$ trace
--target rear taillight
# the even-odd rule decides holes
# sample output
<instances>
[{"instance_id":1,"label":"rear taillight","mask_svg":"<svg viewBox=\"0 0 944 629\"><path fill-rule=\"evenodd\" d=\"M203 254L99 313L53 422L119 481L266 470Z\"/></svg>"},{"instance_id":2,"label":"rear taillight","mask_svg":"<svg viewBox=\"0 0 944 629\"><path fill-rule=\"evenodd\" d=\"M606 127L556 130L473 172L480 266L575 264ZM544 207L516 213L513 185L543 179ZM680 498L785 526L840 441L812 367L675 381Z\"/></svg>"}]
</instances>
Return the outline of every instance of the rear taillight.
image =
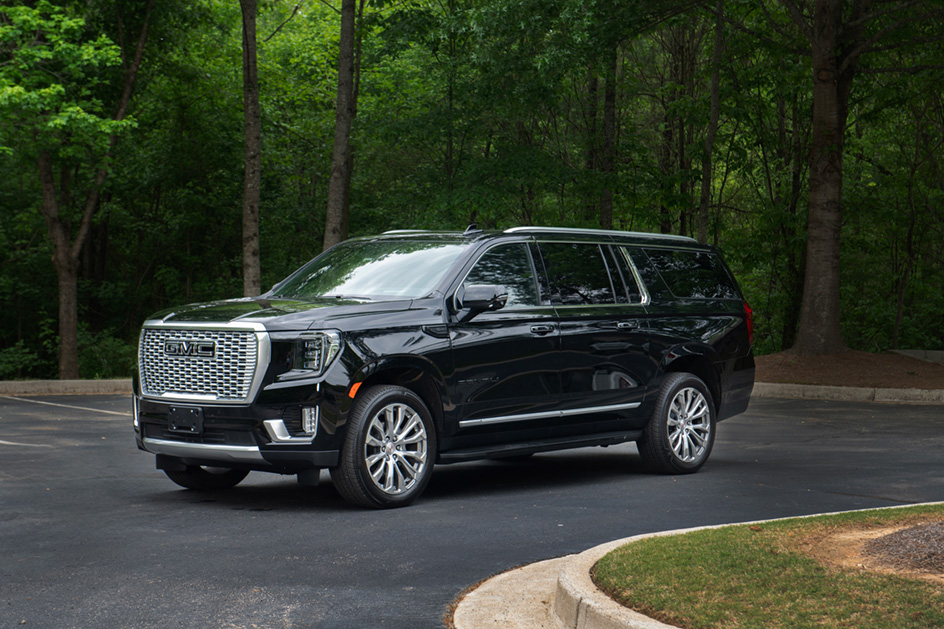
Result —
<instances>
[{"instance_id":1,"label":"rear taillight","mask_svg":"<svg viewBox=\"0 0 944 629\"><path fill-rule=\"evenodd\" d=\"M744 302L744 309L746 317L746 321L748 329L749 341L752 346L754 342L754 329L753 312L747 302Z\"/></svg>"}]
</instances>

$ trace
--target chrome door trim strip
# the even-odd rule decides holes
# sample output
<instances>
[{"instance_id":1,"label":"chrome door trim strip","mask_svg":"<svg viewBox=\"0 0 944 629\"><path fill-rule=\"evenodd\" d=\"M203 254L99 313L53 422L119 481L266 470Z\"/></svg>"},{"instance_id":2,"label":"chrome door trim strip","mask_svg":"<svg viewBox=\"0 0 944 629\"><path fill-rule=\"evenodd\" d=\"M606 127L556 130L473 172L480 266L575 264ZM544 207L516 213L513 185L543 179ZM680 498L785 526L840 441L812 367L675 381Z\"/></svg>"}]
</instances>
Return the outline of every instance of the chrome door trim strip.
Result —
<instances>
[{"instance_id":1,"label":"chrome door trim strip","mask_svg":"<svg viewBox=\"0 0 944 629\"><path fill-rule=\"evenodd\" d=\"M459 421L460 428L504 423L508 423L549 418L562 418L576 415L634 409L640 407L640 402L573 409L521 414Z\"/></svg>"},{"instance_id":2,"label":"chrome door trim strip","mask_svg":"<svg viewBox=\"0 0 944 629\"><path fill-rule=\"evenodd\" d=\"M181 442L159 439L145 438L143 442L146 449L152 453L184 458L195 458L219 461L251 463L266 463L258 447L254 446L235 446Z\"/></svg>"},{"instance_id":3,"label":"chrome door trim strip","mask_svg":"<svg viewBox=\"0 0 944 629\"><path fill-rule=\"evenodd\" d=\"M579 409L564 410L560 411L562 416L568 416L592 413L605 412L623 410L628 410L637 408L642 404L639 402L635 402L633 403L619 404L585 408Z\"/></svg>"}]
</instances>

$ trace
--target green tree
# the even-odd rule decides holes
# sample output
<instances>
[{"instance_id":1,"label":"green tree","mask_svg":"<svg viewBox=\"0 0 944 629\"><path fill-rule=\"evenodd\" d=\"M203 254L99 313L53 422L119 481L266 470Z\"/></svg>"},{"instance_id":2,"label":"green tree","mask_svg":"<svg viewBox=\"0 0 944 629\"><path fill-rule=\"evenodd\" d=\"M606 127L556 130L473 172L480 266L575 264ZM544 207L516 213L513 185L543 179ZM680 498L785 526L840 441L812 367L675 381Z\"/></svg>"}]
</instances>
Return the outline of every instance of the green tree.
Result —
<instances>
[{"instance_id":1,"label":"green tree","mask_svg":"<svg viewBox=\"0 0 944 629\"><path fill-rule=\"evenodd\" d=\"M140 21L140 33L133 47L126 50L103 35L95 36L89 32L84 19L67 9L42 0L33 7L24 5L0 7L0 50L4 51L0 70L0 113L9 129L19 136L16 143L35 159L41 194L40 210L45 220L59 286L59 374L63 378L78 378L78 320L77 285L79 256L98 207L102 186L109 173L108 161L119 135L133 124L126 116L136 75L141 65L154 0L150 1ZM103 93L112 85L109 70L117 66L123 69L119 93L111 109L103 102Z\"/></svg>"},{"instance_id":2,"label":"green tree","mask_svg":"<svg viewBox=\"0 0 944 629\"><path fill-rule=\"evenodd\" d=\"M866 0L815 0L807 3L794 0L780 0L791 22L808 45L807 51L811 64L813 104L812 115L812 141L810 157L810 197L807 239L807 254L805 279L798 335L794 351L804 354L825 354L843 352L846 347L840 327L840 239L842 223L843 164L853 82L863 57L892 49L914 46L916 42L938 44L944 34L937 32L924 32L928 25L944 25L944 9L932 2L883 3ZM779 26L772 18L775 31Z\"/></svg>"}]
</instances>

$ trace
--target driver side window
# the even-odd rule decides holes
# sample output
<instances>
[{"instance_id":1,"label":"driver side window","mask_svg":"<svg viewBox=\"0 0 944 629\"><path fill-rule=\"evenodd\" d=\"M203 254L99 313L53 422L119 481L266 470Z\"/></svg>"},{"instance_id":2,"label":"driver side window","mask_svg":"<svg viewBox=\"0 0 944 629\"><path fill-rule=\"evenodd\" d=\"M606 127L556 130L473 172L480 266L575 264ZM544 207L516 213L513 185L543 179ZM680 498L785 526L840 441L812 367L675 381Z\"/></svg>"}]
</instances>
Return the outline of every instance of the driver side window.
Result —
<instances>
[{"instance_id":1,"label":"driver side window","mask_svg":"<svg viewBox=\"0 0 944 629\"><path fill-rule=\"evenodd\" d=\"M524 306L540 306L533 268L527 246L521 242L516 244L500 245L487 250L478 260L468 274L462 285L466 287L473 285L502 285L508 290L508 298L505 309Z\"/></svg>"}]
</instances>

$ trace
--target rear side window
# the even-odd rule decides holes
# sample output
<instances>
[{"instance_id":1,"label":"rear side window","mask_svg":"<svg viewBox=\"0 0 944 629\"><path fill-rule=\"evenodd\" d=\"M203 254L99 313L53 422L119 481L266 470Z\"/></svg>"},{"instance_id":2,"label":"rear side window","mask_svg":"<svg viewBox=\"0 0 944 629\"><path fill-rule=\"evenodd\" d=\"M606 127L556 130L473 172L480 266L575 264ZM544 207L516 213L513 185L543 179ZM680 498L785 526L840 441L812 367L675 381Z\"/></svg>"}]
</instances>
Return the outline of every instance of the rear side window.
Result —
<instances>
[{"instance_id":1,"label":"rear side window","mask_svg":"<svg viewBox=\"0 0 944 629\"><path fill-rule=\"evenodd\" d=\"M611 305L617 303L607 264L599 245L578 243L540 243L541 250L554 302L563 305Z\"/></svg>"},{"instance_id":2,"label":"rear side window","mask_svg":"<svg viewBox=\"0 0 944 629\"><path fill-rule=\"evenodd\" d=\"M739 291L718 256L709 252L674 250L661 250L647 249L647 254L673 295L679 298L704 299L740 299Z\"/></svg>"}]
</instances>

